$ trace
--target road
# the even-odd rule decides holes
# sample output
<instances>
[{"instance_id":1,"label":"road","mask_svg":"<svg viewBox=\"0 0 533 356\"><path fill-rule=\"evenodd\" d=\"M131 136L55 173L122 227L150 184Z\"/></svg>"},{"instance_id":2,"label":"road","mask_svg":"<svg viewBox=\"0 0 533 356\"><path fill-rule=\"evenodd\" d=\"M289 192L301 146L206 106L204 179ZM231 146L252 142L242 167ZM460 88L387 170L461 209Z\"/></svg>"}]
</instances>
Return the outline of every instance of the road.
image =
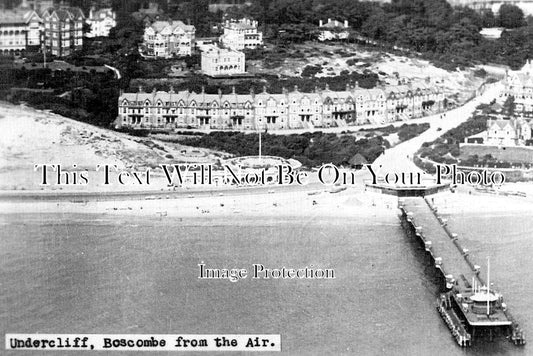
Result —
<instances>
[{"instance_id":1,"label":"road","mask_svg":"<svg viewBox=\"0 0 533 356\"><path fill-rule=\"evenodd\" d=\"M402 172L422 172L413 162L413 157L424 142L429 142L433 141L451 129L455 128L467 120L475 111L477 106L482 103L488 103L499 96L502 87L502 83L496 83L489 86L482 95L476 97L464 105L449 111L444 114L438 114L430 117L425 121L430 124L430 128L417 137L399 144L388 150L376 160L373 164L374 169L382 174L389 172L401 173Z\"/></svg>"}]
</instances>

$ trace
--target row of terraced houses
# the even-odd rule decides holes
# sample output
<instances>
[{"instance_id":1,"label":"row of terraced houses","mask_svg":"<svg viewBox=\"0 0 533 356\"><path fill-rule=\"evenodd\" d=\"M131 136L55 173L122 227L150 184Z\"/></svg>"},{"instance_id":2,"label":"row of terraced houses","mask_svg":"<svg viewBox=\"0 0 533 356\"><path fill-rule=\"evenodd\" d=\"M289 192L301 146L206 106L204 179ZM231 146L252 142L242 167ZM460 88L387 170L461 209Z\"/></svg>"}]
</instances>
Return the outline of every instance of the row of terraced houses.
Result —
<instances>
[{"instance_id":1,"label":"row of terraced houses","mask_svg":"<svg viewBox=\"0 0 533 356\"><path fill-rule=\"evenodd\" d=\"M261 129L289 129L344 126L372 123L380 124L420 117L443 110L444 94L432 87L404 85L390 86L384 89L366 89L360 88L357 86L347 87L345 91L331 91L327 86L325 90L317 89L311 93L300 92L296 86L293 91L283 90L283 94L271 94L264 90L260 93L236 94L234 89L231 94L212 94L170 90L166 92L161 91L145 92L140 87L137 93L123 93L119 98L119 109L116 126L138 129L166 129L170 131L178 128L250 130Z\"/></svg>"}]
</instances>

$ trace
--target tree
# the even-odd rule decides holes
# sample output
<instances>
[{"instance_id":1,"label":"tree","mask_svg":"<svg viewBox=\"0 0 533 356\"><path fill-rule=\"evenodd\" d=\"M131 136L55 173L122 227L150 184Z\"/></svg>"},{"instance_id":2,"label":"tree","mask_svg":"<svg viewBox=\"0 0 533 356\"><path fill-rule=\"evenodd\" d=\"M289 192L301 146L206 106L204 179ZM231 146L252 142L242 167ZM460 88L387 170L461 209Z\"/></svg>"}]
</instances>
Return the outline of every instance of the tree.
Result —
<instances>
[{"instance_id":1,"label":"tree","mask_svg":"<svg viewBox=\"0 0 533 356\"><path fill-rule=\"evenodd\" d=\"M520 27L524 25L524 14L522 10L518 7L514 5L502 4L499 10L499 19L501 27L510 28L516 28Z\"/></svg>"},{"instance_id":2,"label":"tree","mask_svg":"<svg viewBox=\"0 0 533 356\"><path fill-rule=\"evenodd\" d=\"M512 116L514 115L515 107L515 101L513 96L509 96L503 104L504 112L507 115Z\"/></svg>"},{"instance_id":3,"label":"tree","mask_svg":"<svg viewBox=\"0 0 533 356\"><path fill-rule=\"evenodd\" d=\"M481 20L482 20L482 26L490 28L491 27L497 27L498 25L498 19L495 17L493 12L489 10L490 11L485 11L483 12Z\"/></svg>"}]
</instances>

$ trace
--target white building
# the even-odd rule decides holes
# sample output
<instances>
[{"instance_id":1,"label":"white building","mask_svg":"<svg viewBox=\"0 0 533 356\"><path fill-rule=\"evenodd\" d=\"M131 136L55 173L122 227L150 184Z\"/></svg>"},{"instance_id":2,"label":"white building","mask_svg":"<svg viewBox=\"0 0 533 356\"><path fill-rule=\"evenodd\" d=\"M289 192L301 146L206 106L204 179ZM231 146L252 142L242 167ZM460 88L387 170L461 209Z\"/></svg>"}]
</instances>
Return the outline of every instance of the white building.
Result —
<instances>
[{"instance_id":1,"label":"white building","mask_svg":"<svg viewBox=\"0 0 533 356\"><path fill-rule=\"evenodd\" d=\"M181 57L191 55L195 36L195 27L191 25L186 25L181 21L174 21L157 21L145 28L143 40L144 50L144 55L152 57L169 58L173 56Z\"/></svg>"},{"instance_id":2,"label":"white building","mask_svg":"<svg viewBox=\"0 0 533 356\"><path fill-rule=\"evenodd\" d=\"M349 36L349 28L347 19L343 23L336 20L333 21L329 18L327 23L324 24L322 20L320 20L319 25L319 30L320 32L318 37L319 41L338 40L346 40Z\"/></svg>"},{"instance_id":3,"label":"white building","mask_svg":"<svg viewBox=\"0 0 533 356\"><path fill-rule=\"evenodd\" d=\"M226 47L235 50L252 49L263 45L263 34L257 30L258 23L259 22L244 18L239 20L226 20L224 27L224 33L221 37L220 42Z\"/></svg>"},{"instance_id":4,"label":"white building","mask_svg":"<svg viewBox=\"0 0 533 356\"><path fill-rule=\"evenodd\" d=\"M508 97L514 97L515 113L517 115L528 117L533 117L533 61L528 60L521 70L517 71L508 72L503 82L504 84L504 89L500 94L500 99L501 103L505 102Z\"/></svg>"},{"instance_id":5,"label":"white building","mask_svg":"<svg viewBox=\"0 0 533 356\"><path fill-rule=\"evenodd\" d=\"M470 136L465 139L465 144L481 144L489 146L511 147L524 145L531 140L533 132L533 122L521 117L519 118L511 118L497 117L494 119L490 118L487 122L487 130L477 134Z\"/></svg>"},{"instance_id":6,"label":"white building","mask_svg":"<svg viewBox=\"0 0 533 356\"><path fill-rule=\"evenodd\" d=\"M116 26L116 15L114 11L110 8L106 8L98 10L91 9L89 16L86 20L87 24L91 26L91 31L85 35L88 37L108 37L111 29Z\"/></svg>"},{"instance_id":7,"label":"white building","mask_svg":"<svg viewBox=\"0 0 533 356\"><path fill-rule=\"evenodd\" d=\"M40 47L42 35L42 20L34 10L5 10L0 12L0 53L9 54L20 54L20 52L25 50L29 47L35 46Z\"/></svg>"},{"instance_id":8,"label":"white building","mask_svg":"<svg viewBox=\"0 0 533 356\"><path fill-rule=\"evenodd\" d=\"M245 55L243 52L211 46L210 48L202 52L201 59L201 68L203 73L210 76L231 75L241 74L245 73Z\"/></svg>"},{"instance_id":9,"label":"white building","mask_svg":"<svg viewBox=\"0 0 533 356\"><path fill-rule=\"evenodd\" d=\"M214 46L218 46L218 41L219 41L218 37L205 37L203 38L196 38L195 41L195 46L196 50L201 51L205 51L209 49Z\"/></svg>"}]
</instances>

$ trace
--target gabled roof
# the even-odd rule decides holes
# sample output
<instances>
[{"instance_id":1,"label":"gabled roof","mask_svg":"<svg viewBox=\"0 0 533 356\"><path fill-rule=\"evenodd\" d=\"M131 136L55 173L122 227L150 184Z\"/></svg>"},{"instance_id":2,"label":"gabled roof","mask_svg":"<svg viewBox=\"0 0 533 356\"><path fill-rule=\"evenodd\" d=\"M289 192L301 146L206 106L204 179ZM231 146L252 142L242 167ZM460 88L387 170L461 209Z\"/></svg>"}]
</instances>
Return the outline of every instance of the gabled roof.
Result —
<instances>
[{"instance_id":1,"label":"gabled roof","mask_svg":"<svg viewBox=\"0 0 533 356\"><path fill-rule=\"evenodd\" d=\"M507 125L511 126L511 128L515 128L514 122L513 120L499 119L498 120L492 121L492 123L491 127L494 127L492 126L497 125L500 130L506 129L505 128Z\"/></svg>"},{"instance_id":2,"label":"gabled roof","mask_svg":"<svg viewBox=\"0 0 533 356\"><path fill-rule=\"evenodd\" d=\"M45 9L42 13L42 17L56 16L60 21L75 20L81 20L86 19L81 9L76 7L61 7L59 8L51 8Z\"/></svg>"},{"instance_id":3,"label":"gabled roof","mask_svg":"<svg viewBox=\"0 0 533 356\"><path fill-rule=\"evenodd\" d=\"M149 26L150 27L157 33L161 32L166 29L168 28L171 32L173 32L177 29L181 29L186 32L193 31L195 31L195 27L191 25L187 25L181 21L174 21L170 20L172 21L156 21Z\"/></svg>"}]
</instances>

